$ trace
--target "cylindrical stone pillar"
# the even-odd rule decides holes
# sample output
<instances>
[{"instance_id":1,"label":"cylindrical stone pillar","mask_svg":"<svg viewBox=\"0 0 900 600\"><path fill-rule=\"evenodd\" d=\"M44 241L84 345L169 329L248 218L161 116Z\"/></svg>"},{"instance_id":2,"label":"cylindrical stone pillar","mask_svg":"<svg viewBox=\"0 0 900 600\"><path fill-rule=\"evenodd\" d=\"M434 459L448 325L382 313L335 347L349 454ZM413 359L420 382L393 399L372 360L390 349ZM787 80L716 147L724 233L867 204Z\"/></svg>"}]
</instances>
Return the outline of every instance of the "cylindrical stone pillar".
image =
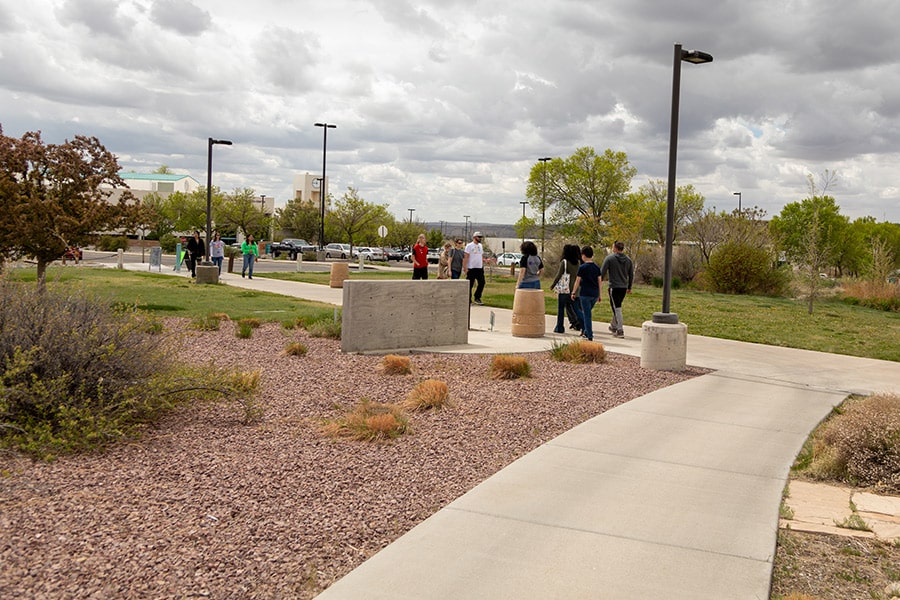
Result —
<instances>
[{"instance_id":1,"label":"cylindrical stone pillar","mask_svg":"<svg viewBox=\"0 0 900 600\"><path fill-rule=\"evenodd\" d=\"M687 325L683 323L660 323L646 320L642 325L641 358L641 368L668 371L683 371L686 365L687 333Z\"/></svg>"},{"instance_id":2,"label":"cylindrical stone pillar","mask_svg":"<svg viewBox=\"0 0 900 600\"><path fill-rule=\"evenodd\" d=\"M343 288L343 282L349 278L349 263L345 262L335 262L331 264L330 279L330 288Z\"/></svg>"},{"instance_id":3,"label":"cylindrical stone pillar","mask_svg":"<svg viewBox=\"0 0 900 600\"><path fill-rule=\"evenodd\" d=\"M544 291L535 289L519 289L515 290L511 332L514 337L542 337L545 333L545 312Z\"/></svg>"}]
</instances>

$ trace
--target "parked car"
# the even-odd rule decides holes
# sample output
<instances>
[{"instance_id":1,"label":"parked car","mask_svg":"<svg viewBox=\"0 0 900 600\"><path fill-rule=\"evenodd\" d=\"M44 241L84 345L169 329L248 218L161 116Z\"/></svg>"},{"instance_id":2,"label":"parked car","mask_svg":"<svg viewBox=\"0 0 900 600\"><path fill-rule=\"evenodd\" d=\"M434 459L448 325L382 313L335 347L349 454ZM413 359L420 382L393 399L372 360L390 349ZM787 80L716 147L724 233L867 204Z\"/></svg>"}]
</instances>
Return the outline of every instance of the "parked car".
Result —
<instances>
[{"instance_id":1,"label":"parked car","mask_svg":"<svg viewBox=\"0 0 900 600\"><path fill-rule=\"evenodd\" d=\"M381 248L375 247L358 247L353 250L353 258L359 258L359 256L363 256L364 260L369 261L385 261L385 255Z\"/></svg>"},{"instance_id":2,"label":"parked car","mask_svg":"<svg viewBox=\"0 0 900 600\"><path fill-rule=\"evenodd\" d=\"M349 244L332 243L325 246L325 258L329 259L333 258L346 259L351 256L352 249Z\"/></svg>"},{"instance_id":3,"label":"parked car","mask_svg":"<svg viewBox=\"0 0 900 600\"><path fill-rule=\"evenodd\" d=\"M390 261L391 260L398 261L405 260L405 256L406 252L402 249L398 248L386 248L385 251L386 260Z\"/></svg>"},{"instance_id":4,"label":"parked car","mask_svg":"<svg viewBox=\"0 0 900 600\"><path fill-rule=\"evenodd\" d=\"M295 260L298 253L311 252L316 252L316 247L310 244L305 239L298 239L288 238L272 245L271 250L272 255L277 258L282 253L287 254L291 260Z\"/></svg>"},{"instance_id":5,"label":"parked car","mask_svg":"<svg viewBox=\"0 0 900 600\"><path fill-rule=\"evenodd\" d=\"M497 260L497 265L502 266L509 266L521 264L520 263L523 254L514 252L509 252L498 255L496 258Z\"/></svg>"},{"instance_id":6,"label":"parked car","mask_svg":"<svg viewBox=\"0 0 900 600\"><path fill-rule=\"evenodd\" d=\"M440 257L440 251L438 250L429 249L427 255L427 259L428 263L433 264L438 264Z\"/></svg>"}]
</instances>

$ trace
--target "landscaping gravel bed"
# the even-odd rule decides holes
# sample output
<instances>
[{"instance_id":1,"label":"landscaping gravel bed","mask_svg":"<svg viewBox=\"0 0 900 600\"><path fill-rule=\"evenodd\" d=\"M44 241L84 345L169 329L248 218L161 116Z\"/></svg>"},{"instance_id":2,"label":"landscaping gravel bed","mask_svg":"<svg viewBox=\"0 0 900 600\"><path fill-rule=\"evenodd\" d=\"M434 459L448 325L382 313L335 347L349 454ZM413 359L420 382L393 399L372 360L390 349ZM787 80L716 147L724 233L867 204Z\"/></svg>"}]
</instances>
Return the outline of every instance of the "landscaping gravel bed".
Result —
<instances>
[{"instance_id":1,"label":"landscaping gravel bed","mask_svg":"<svg viewBox=\"0 0 900 600\"><path fill-rule=\"evenodd\" d=\"M39 463L8 453L0 454L0 598L310 598L434 512L525 453L578 424L621 403L701 373L692 369L680 374L642 370L637 358L611 354L603 365L573 365L551 361L547 353L526 355L533 372L529 379L500 381L489 379L490 355L412 354L413 374L396 377L380 373L381 356L342 355L339 342L265 323L250 339L237 339L231 322L216 332L188 330L186 320L169 320L166 325L183 360L262 371L259 401L266 411L258 422L243 425L244 410L236 401L196 405L170 414L135 441L117 443L102 453L61 458L52 463ZM329 439L320 433L322 420L335 417L364 398L379 402L400 402L417 383L429 377L447 382L455 407L411 415L412 432L388 444ZM306 356L289 358L278 353L291 341L301 341L310 348ZM589 390L574 387L578 381L590 381Z\"/></svg>"}]
</instances>

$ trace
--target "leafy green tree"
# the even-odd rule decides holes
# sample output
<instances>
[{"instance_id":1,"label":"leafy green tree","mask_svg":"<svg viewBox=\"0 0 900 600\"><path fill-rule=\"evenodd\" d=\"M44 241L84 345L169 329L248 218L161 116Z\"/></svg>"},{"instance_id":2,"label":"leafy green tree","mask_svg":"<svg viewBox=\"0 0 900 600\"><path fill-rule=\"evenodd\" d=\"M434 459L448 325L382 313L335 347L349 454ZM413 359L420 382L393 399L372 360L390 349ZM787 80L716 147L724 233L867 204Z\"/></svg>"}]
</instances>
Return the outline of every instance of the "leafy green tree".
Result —
<instances>
[{"instance_id":1,"label":"leafy green tree","mask_svg":"<svg viewBox=\"0 0 900 600\"><path fill-rule=\"evenodd\" d=\"M430 249L438 249L442 248L443 243L444 239L443 233L438 229L432 228L426 235L426 243Z\"/></svg>"},{"instance_id":2,"label":"leafy green tree","mask_svg":"<svg viewBox=\"0 0 900 600\"><path fill-rule=\"evenodd\" d=\"M320 234L320 216L318 204L310 200L290 199L285 207L276 210L276 222L280 228L289 230L294 237L298 237L321 245Z\"/></svg>"},{"instance_id":3,"label":"leafy green tree","mask_svg":"<svg viewBox=\"0 0 900 600\"><path fill-rule=\"evenodd\" d=\"M140 202L141 209L143 213L142 219L145 223L148 231L147 238L159 240L171 233L175 230L175 223L171 213L167 208L167 200L159 195L156 191L145 196Z\"/></svg>"},{"instance_id":4,"label":"leafy green tree","mask_svg":"<svg viewBox=\"0 0 900 600\"><path fill-rule=\"evenodd\" d=\"M523 215L514 225L517 238L523 239L530 238L535 231L537 231L538 227L535 219Z\"/></svg>"},{"instance_id":5,"label":"leafy green tree","mask_svg":"<svg viewBox=\"0 0 900 600\"><path fill-rule=\"evenodd\" d=\"M637 193L645 197L647 214L645 224L644 234L647 238L655 240L661 245L665 244L667 223L667 183L661 180L654 180L640 187ZM679 239L687 226L702 214L704 198L691 184L676 188L674 218L674 240Z\"/></svg>"},{"instance_id":6,"label":"leafy green tree","mask_svg":"<svg viewBox=\"0 0 900 600\"><path fill-rule=\"evenodd\" d=\"M345 239L352 247L355 240L363 239L369 236L377 236L377 226L389 221L389 216L385 205L378 205L367 202L358 195L358 190L348 186L348 189L329 214L327 220L340 235L340 239Z\"/></svg>"},{"instance_id":7,"label":"leafy green tree","mask_svg":"<svg viewBox=\"0 0 900 600\"><path fill-rule=\"evenodd\" d=\"M217 206L214 212L216 226L231 227L242 232L245 236L252 235L258 240L266 238L272 221L265 213L254 190L247 188L238 188L230 195L224 196Z\"/></svg>"},{"instance_id":8,"label":"leafy green tree","mask_svg":"<svg viewBox=\"0 0 900 600\"><path fill-rule=\"evenodd\" d=\"M788 260L796 264L807 264L810 244L815 244L816 263L822 268L837 266L840 256L840 246L845 236L849 224L847 218L841 214L834 198L830 196L811 196L801 201L786 204L779 215L773 217L770 224L771 231L779 246L786 254Z\"/></svg>"},{"instance_id":9,"label":"leafy green tree","mask_svg":"<svg viewBox=\"0 0 900 600\"><path fill-rule=\"evenodd\" d=\"M61 144L44 144L39 132L28 132L19 139L5 136L0 128L0 240L0 253L11 256L26 256L36 259L38 284L44 286L47 265L61 257L68 246L89 244L98 231L115 228L120 225L124 207L132 197L126 190L118 204L107 202L114 188L127 187L119 175L117 159L94 137L78 136Z\"/></svg>"},{"instance_id":10,"label":"leafy green tree","mask_svg":"<svg viewBox=\"0 0 900 600\"><path fill-rule=\"evenodd\" d=\"M419 233L424 232L424 223L415 221L411 222L406 220L397 220L389 215L394 225L387 224L388 230L387 243L391 246L395 247L408 248L414 244Z\"/></svg>"},{"instance_id":11,"label":"leafy green tree","mask_svg":"<svg viewBox=\"0 0 900 600\"><path fill-rule=\"evenodd\" d=\"M636 170L628 161L626 153L608 149L601 155L597 155L593 148L583 147L566 159L556 158L546 163L542 167L537 165L532 169L526 191L526 195L533 206L552 208L551 222L561 225L565 234L577 236L584 243L598 243L603 237L607 209L627 196Z\"/></svg>"}]
</instances>

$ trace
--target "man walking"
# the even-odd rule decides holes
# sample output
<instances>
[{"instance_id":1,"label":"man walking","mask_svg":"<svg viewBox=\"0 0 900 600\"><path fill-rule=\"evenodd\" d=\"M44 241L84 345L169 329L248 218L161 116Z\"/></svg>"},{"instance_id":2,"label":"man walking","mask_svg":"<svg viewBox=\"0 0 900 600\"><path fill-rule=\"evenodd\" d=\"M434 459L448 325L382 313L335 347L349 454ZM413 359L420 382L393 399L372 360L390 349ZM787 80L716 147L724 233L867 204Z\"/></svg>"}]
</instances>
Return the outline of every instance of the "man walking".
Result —
<instances>
[{"instance_id":1,"label":"man walking","mask_svg":"<svg viewBox=\"0 0 900 600\"><path fill-rule=\"evenodd\" d=\"M472 288L477 284L474 295L474 303L478 305L484 305L481 298L485 283L483 264L483 248L481 242L482 236L481 232L476 231L473 235L472 242L466 245L464 253L463 266L463 272L468 280L470 285L470 303L471 301Z\"/></svg>"},{"instance_id":2,"label":"man walking","mask_svg":"<svg viewBox=\"0 0 900 600\"><path fill-rule=\"evenodd\" d=\"M593 250L591 246L584 246L581 251L583 262L578 269L574 287L571 293L572 301L580 301L583 315L582 324L582 336L591 341L593 340L592 319L592 309L599 298L600 288L600 269L593 261Z\"/></svg>"},{"instance_id":3,"label":"man walking","mask_svg":"<svg viewBox=\"0 0 900 600\"><path fill-rule=\"evenodd\" d=\"M600 268L601 278L606 278L608 286L608 292L612 313L609 329L617 338L624 338L624 326L622 314L622 303L627 293L631 292L634 276L634 268L632 260L624 254L624 242L616 241L613 246L613 253L605 258Z\"/></svg>"}]
</instances>

